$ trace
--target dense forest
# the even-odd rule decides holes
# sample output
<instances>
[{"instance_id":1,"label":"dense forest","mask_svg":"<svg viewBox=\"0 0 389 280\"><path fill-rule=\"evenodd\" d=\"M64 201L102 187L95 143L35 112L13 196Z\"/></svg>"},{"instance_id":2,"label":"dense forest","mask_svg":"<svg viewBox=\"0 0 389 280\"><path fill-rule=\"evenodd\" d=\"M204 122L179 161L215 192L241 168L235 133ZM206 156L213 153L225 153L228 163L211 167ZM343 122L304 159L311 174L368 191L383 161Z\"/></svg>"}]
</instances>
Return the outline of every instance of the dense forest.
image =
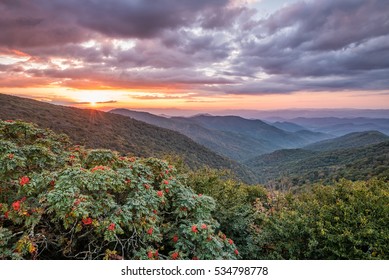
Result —
<instances>
[{"instance_id":1,"label":"dense forest","mask_svg":"<svg viewBox=\"0 0 389 280\"><path fill-rule=\"evenodd\" d=\"M373 178L366 181L350 181L343 179L331 185L312 185L308 188L290 191L269 189L259 185L247 185L232 178L229 173L207 168L192 170L183 162L169 162L155 158L126 155L107 149L89 149L72 143L68 136L22 121L6 120L0 122L0 178L1 182L0 205L0 259L389 259L389 184L387 180Z\"/></svg>"},{"instance_id":2,"label":"dense forest","mask_svg":"<svg viewBox=\"0 0 389 280\"><path fill-rule=\"evenodd\" d=\"M260 176L262 181L268 184L275 183L279 186L285 187L286 185L290 187L320 182L328 184L343 178L355 181L358 180L366 180L373 177L385 178L389 178L389 141L385 141L377 144L367 145L362 147L338 149L327 151L315 151L304 149L293 149L276 151L270 154L262 155L247 162L247 165L251 167Z\"/></svg>"}]
</instances>

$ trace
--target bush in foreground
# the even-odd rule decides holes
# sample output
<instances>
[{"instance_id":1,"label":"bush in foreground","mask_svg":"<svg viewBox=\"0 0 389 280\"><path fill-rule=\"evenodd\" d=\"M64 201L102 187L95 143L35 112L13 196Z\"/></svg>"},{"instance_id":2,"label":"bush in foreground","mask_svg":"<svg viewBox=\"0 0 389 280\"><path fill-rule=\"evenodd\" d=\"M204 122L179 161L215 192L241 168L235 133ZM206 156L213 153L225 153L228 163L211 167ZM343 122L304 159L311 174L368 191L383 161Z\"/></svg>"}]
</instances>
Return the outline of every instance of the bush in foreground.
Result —
<instances>
[{"instance_id":1,"label":"bush in foreground","mask_svg":"<svg viewBox=\"0 0 389 280\"><path fill-rule=\"evenodd\" d=\"M152 158L144 159L123 157L109 150L90 150L77 146L73 146L65 135L58 135L49 130L43 130L32 124L18 121L0 121L0 259L196 259L236 259L239 253L233 241L220 232L216 232L218 224L211 214L215 207L215 202L211 197L195 193L184 182L173 166L164 161Z\"/></svg>"},{"instance_id":2,"label":"bush in foreground","mask_svg":"<svg viewBox=\"0 0 389 280\"><path fill-rule=\"evenodd\" d=\"M276 194L270 194L265 202L258 200L256 204L256 217L257 222L254 228L257 233L257 258L278 259L317 259L321 260L330 259L389 259L389 183L382 179L373 179L365 182L354 182L343 180L332 186L315 186L311 189L295 195L282 193Z\"/></svg>"}]
</instances>

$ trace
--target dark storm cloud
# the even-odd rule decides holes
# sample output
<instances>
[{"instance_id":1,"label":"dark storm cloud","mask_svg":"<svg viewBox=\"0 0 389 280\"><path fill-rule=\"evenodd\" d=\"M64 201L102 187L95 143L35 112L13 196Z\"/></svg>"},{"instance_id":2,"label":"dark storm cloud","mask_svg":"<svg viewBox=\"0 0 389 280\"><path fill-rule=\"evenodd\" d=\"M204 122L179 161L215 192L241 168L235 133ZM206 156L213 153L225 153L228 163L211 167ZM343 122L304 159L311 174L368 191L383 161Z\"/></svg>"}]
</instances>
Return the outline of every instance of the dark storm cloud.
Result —
<instances>
[{"instance_id":1,"label":"dark storm cloud","mask_svg":"<svg viewBox=\"0 0 389 280\"><path fill-rule=\"evenodd\" d=\"M253 76L263 73L270 74L271 78L253 81L245 85L234 86L232 92L237 93L241 87L243 93L261 94L271 92L278 93L305 90L360 89L388 89L388 82L377 73L387 73L389 68L389 2L384 0L350 0L340 1L331 0L327 1L316 1L298 2L281 9L266 19L262 20L249 31L253 34L242 39L240 45L241 55L233 61L232 72Z\"/></svg>"},{"instance_id":2,"label":"dark storm cloud","mask_svg":"<svg viewBox=\"0 0 389 280\"><path fill-rule=\"evenodd\" d=\"M81 1L71 0L24 0L6 1L2 0L0 4L1 17L0 22L0 44L13 47L42 46L84 41L97 35L113 38L152 38L165 29L175 29L185 26L192 26L200 18L200 14L205 12L214 14L228 4L229 0L157 0L145 0L141 1L115 0L110 1L98 0L85 0Z\"/></svg>"},{"instance_id":3,"label":"dark storm cloud","mask_svg":"<svg viewBox=\"0 0 389 280\"><path fill-rule=\"evenodd\" d=\"M113 1L81 1L81 6L79 1L70 1L72 6L80 6L77 10L79 23L83 26L104 34L109 36L118 37L125 37L148 38L156 36L161 31L165 29L175 29L182 26L189 26L196 21L199 14L205 11L214 13L228 3L228 0L164 0L150 0L136 1L117 0Z\"/></svg>"},{"instance_id":4,"label":"dark storm cloud","mask_svg":"<svg viewBox=\"0 0 389 280\"><path fill-rule=\"evenodd\" d=\"M302 1L289 4L266 18L259 18L256 10L237 4L245 1L215 0L115 0L111 1L95 0L0 0L0 59L2 54L12 58L13 63L0 61L0 86L41 86L52 84L77 88L163 88L174 87L183 92L215 93L254 94L290 93L301 91L321 91L358 89L371 90L389 89L389 2L385 0Z\"/></svg>"},{"instance_id":5,"label":"dark storm cloud","mask_svg":"<svg viewBox=\"0 0 389 280\"><path fill-rule=\"evenodd\" d=\"M385 0L328 0L322 1L299 2L281 10L275 13L263 23L262 27L265 29L266 35L272 35L282 31L286 28L292 28L285 34L283 34L282 39L277 41L280 47L285 48L300 48L306 50L324 50L328 51L341 49L349 46L352 44L360 44L371 38L373 38L388 34L389 26L389 17L388 13L389 3Z\"/></svg>"},{"instance_id":6,"label":"dark storm cloud","mask_svg":"<svg viewBox=\"0 0 389 280\"><path fill-rule=\"evenodd\" d=\"M90 34L84 30L76 27L76 19L66 11L58 7L59 1L46 1L38 0L34 1L22 0L9 1L0 1L0 12L1 16L0 21L0 46L4 46L14 48L33 47L49 45L59 45L71 42L79 42L87 39Z\"/></svg>"}]
</instances>

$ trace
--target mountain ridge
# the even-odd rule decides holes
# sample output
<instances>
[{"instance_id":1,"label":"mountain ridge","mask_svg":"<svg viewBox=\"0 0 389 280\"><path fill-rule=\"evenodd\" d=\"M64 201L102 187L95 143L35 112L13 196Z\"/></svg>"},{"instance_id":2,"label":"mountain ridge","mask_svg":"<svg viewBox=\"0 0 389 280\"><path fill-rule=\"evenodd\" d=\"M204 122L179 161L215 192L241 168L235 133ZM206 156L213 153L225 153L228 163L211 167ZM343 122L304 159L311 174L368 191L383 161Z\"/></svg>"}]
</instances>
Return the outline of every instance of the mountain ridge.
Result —
<instances>
[{"instance_id":1,"label":"mountain ridge","mask_svg":"<svg viewBox=\"0 0 389 280\"><path fill-rule=\"evenodd\" d=\"M253 158L245 162L258 176L261 183L267 183L273 181L281 181L287 179L293 185L300 185L308 183L323 182L329 183L333 180L344 178L352 180L366 180L373 176L385 177L389 178L389 138L384 135L378 143L374 140L379 133L366 132L364 133L352 133L346 137L338 137L335 142L333 139L325 141L318 146L324 145L325 149L286 149L280 150ZM357 144L357 141L347 147L346 139L353 143L350 139L358 138L361 135L373 136L374 141ZM344 144L330 149L325 144L339 142Z\"/></svg>"},{"instance_id":2,"label":"mountain ridge","mask_svg":"<svg viewBox=\"0 0 389 280\"><path fill-rule=\"evenodd\" d=\"M354 148L361 147L373 144L377 144L389 140L389 136L385 134L378 131L366 131L362 132L353 132L337 138L320 141L303 147L305 149L317 151L327 151L340 149L347 148Z\"/></svg>"},{"instance_id":3,"label":"mountain ridge","mask_svg":"<svg viewBox=\"0 0 389 280\"><path fill-rule=\"evenodd\" d=\"M136 111L125 109L115 109L110 112L124 115L159 126L177 131L189 137L193 140L207 147L221 155L231 158L240 162L242 162L254 156L285 148L291 148L300 147L310 143L329 138L330 136L316 132L307 131L293 132L289 132L275 127L260 120L251 120L236 116L215 116L207 114L201 114L190 117L173 117L167 118L155 115L145 112Z\"/></svg>"},{"instance_id":4,"label":"mountain ridge","mask_svg":"<svg viewBox=\"0 0 389 280\"><path fill-rule=\"evenodd\" d=\"M122 153L130 153L136 156L147 157L163 157L169 155L180 155L190 167L197 168L207 165L213 168L230 169L242 179L249 182L255 180L250 170L231 160L217 154L187 137L177 132L155 126L123 116L111 113L88 109L84 109L55 105L26 98L0 94L0 119L18 119L35 123L42 127L51 129L56 132L68 134L74 143L84 145L89 148L104 148L116 150Z\"/></svg>"}]
</instances>

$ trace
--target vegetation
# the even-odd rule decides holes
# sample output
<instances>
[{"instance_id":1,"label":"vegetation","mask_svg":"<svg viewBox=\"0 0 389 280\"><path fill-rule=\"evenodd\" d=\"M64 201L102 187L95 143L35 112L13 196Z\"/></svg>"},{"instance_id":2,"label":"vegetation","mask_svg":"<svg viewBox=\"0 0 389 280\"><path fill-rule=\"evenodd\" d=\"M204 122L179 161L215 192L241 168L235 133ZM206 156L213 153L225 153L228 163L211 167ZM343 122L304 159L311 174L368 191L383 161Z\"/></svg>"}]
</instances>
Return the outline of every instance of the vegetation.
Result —
<instances>
[{"instance_id":1,"label":"vegetation","mask_svg":"<svg viewBox=\"0 0 389 280\"><path fill-rule=\"evenodd\" d=\"M24 98L0 94L0 119L18 119L35 123L44 128L48 128L58 133L66 133L74 143L89 148L102 148L114 150L124 154L130 154L141 157L153 157L164 158L168 155L176 155L182 157L185 163L193 169L209 166L213 168L234 170L234 174L242 180L253 183L254 177L250 170L235 162L219 155L179 133L144 123L124 116L93 110L86 110L69 107L59 106Z\"/></svg>"},{"instance_id":2,"label":"vegetation","mask_svg":"<svg viewBox=\"0 0 389 280\"><path fill-rule=\"evenodd\" d=\"M260 120L251 120L235 116L222 116L200 115L189 117L175 117L167 118L154 115L149 113L133 111L125 109L115 109L110 112L131 117L147 123L177 131L189 137L204 146L219 154L240 162L243 162L255 156L271 152L275 150L283 148L299 147L321 140L326 139L330 136L320 133L315 133L306 130L290 132L279 129Z\"/></svg>"},{"instance_id":3,"label":"vegetation","mask_svg":"<svg viewBox=\"0 0 389 280\"><path fill-rule=\"evenodd\" d=\"M208 170L192 175L190 180L194 188L214 197L216 201L215 217L219 220L221 229L235 240L243 259L389 259L389 186L387 181L374 179L364 182L354 182L343 180L331 186L315 185L300 192L280 191L270 191L258 186L247 186L231 180L221 179L220 174Z\"/></svg>"},{"instance_id":4,"label":"vegetation","mask_svg":"<svg viewBox=\"0 0 389 280\"><path fill-rule=\"evenodd\" d=\"M240 256L235 244L222 233L218 231L218 224L211 214L216 205L211 197L196 193L184 183L179 173L166 162L153 158L122 157L109 150L90 150L77 146L72 146L65 135L58 135L48 130L39 129L35 125L18 121L1 121L0 126L0 178L1 184L0 209L1 213L0 228L0 259L124 259L234 259Z\"/></svg>"},{"instance_id":5,"label":"vegetation","mask_svg":"<svg viewBox=\"0 0 389 280\"><path fill-rule=\"evenodd\" d=\"M323 152L300 149L290 150L282 150L258 157L247 162L247 165L251 167L261 178L262 182L268 185L274 185L280 188L290 188L296 186L301 186L318 182L328 184L332 184L342 178L345 178L353 181L362 180L367 180L374 177L385 178L389 178L389 141L376 144L355 148L349 148Z\"/></svg>"},{"instance_id":6,"label":"vegetation","mask_svg":"<svg viewBox=\"0 0 389 280\"><path fill-rule=\"evenodd\" d=\"M331 185L310 185L302 189L283 190L267 189L259 185L247 185L234 179L232 174L208 168L189 170L183 162L176 162L174 166L163 160L120 155L116 152L104 149L87 149L81 146L73 145L68 137L26 122L9 120L0 122L0 259L237 259L389 259L389 183L385 177L353 182L343 179ZM379 147L382 152L388 144L384 142ZM365 151L376 151L373 144ZM296 158L293 151L289 158ZM359 156L355 149L351 153Z\"/></svg>"},{"instance_id":7,"label":"vegetation","mask_svg":"<svg viewBox=\"0 0 389 280\"><path fill-rule=\"evenodd\" d=\"M382 142L389 141L389 136L386 135L378 131L366 131L362 132L356 132L347 134L343 136L332 139L322 141L306 146L305 149L319 151L331 151L343 149L354 148L362 147L374 144L378 144Z\"/></svg>"},{"instance_id":8,"label":"vegetation","mask_svg":"<svg viewBox=\"0 0 389 280\"><path fill-rule=\"evenodd\" d=\"M256 211L257 221L256 226L257 238L255 242L258 249L258 258L264 257L268 259L389 259L389 222L388 218L389 212L389 183L382 180L371 180L367 182L353 182L343 180L333 186L316 186L311 189L296 195L277 193L270 196L264 204L261 200L256 203Z\"/></svg>"},{"instance_id":9,"label":"vegetation","mask_svg":"<svg viewBox=\"0 0 389 280\"><path fill-rule=\"evenodd\" d=\"M243 259L254 259L258 258L256 244L253 243L256 238L256 232L252 230L255 222L255 209L254 205L257 199L263 200L266 199L268 192L264 187L258 185L254 186L250 186L232 179L225 173L218 171L208 169L204 169L196 172L192 172L188 178L188 184L197 192L203 193L214 198L216 202L216 207L213 214L220 224L220 229L234 240L238 247L241 255ZM261 257L266 258L266 256Z\"/></svg>"}]
</instances>

